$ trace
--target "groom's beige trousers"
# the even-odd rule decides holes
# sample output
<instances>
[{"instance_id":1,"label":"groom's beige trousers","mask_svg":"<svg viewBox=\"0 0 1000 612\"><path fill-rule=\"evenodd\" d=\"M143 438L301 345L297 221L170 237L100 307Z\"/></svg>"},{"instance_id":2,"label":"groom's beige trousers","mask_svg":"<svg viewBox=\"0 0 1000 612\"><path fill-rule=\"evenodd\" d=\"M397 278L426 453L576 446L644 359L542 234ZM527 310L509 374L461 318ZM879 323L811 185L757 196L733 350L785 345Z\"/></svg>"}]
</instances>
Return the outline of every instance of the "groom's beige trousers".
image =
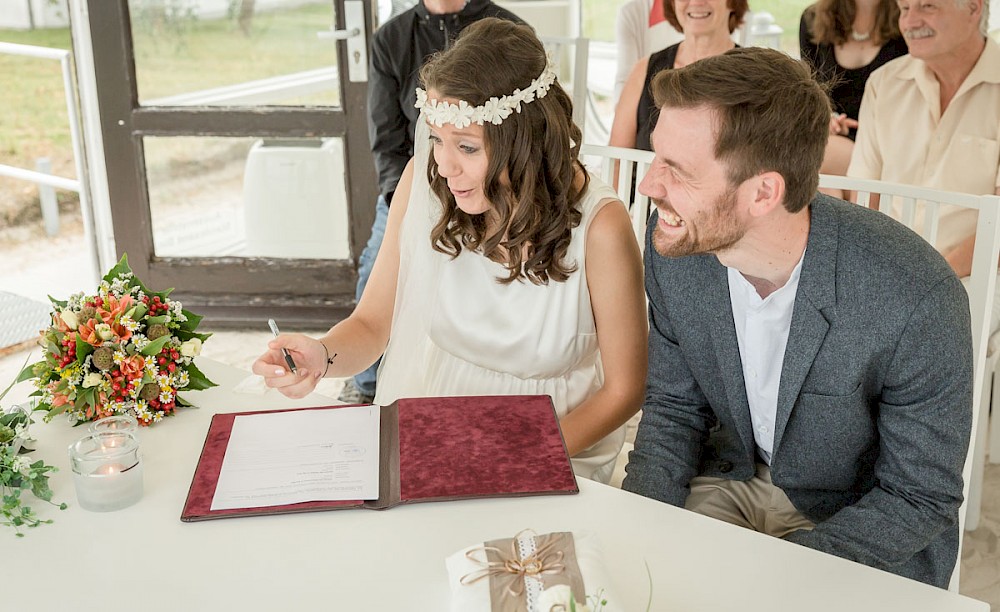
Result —
<instances>
[{"instance_id":1,"label":"groom's beige trousers","mask_svg":"<svg viewBox=\"0 0 1000 612\"><path fill-rule=\"evenodd\" d=\"M783 491L771 482L769 465L758 463L754 477L747 481L731 480L722 478L702 476L696 477L690 483L691 492L684 506L689 510L776 537L782 538L797 530L811 529L816 525L797 511Z\"/></svg>"}]
</instances>

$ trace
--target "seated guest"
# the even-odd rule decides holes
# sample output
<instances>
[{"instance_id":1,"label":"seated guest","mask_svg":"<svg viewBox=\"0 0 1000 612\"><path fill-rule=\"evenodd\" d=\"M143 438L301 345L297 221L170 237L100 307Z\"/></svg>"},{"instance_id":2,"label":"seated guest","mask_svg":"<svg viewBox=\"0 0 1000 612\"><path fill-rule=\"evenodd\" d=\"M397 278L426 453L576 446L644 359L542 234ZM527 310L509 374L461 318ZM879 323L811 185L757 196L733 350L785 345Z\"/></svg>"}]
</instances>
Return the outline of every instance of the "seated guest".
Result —
<instances>
[{"instance_id":1,"label":"seated guest","mask_svg":"<svg viewBox=\"0 0 1000 612\"><path fill-rule=\"evenodd\" d=\"M862 101L857 141L848 171L850 176L981 195L1000 193L1000 46L980 30L985 0L900 0L900 29L909 46L910 54L888 64L871 75ZM937 247L960 278L970 275L975 236L976 214L973 210L945 207L940 212ZM995 300L992 330L998 329L1000 300Z\"/></svg>"},{"instance_id":2,"label":"seated guest","mask_svg":"<svg viewBox=\"0 0 1000 612\"><path fill-rule=\"evenodd\" d=\"M861 101L866 81L873 71L890 61L907 53L907 46L900 34L898 26L899 11L895 0L821 0L805 9L800 21L799 42L801 57L809 62L821 82L830 84L833 112L830 128L831 137L828 143L821 174L845 175L849 163L855 137Z\"/></svg>"},{"instance_id":3,"label":"seated guest","mask_svg":"<svg viewBox=\"0 0 1000 612\"><path fill-rule=\"evenodd\" d=\"M269 343L269 350L254 363L253 370L291 398L310 393L321 376L346 377L369 366L384 351L374 403L384 405L405 397L538 394L551 395L577 475L608 482L624 440L624 424L640 405L645 382L646 328L640 255L624 205L610 188L586 174L578 160L581 132L572 122L572 104L547 62L545 49L528 27L488 17L466 27L450 49L435 56L420 72L426 90L416 90L420 114L416 154L405 170L390 209L385 241L357 309L320 339L288 334ZM288 349L299 367L296 375L285 369L280 349Z\"/></svg>"},{"instance_id":4,"label":"seated guest","mask_svg":"<svg viewBox=\"0 0 1000 612\"><path fill-rule=\"evenodd\" d=\"M831 115L828 98L805 65L773 49L738 49L657 76L652 86L660 115L652 137L656 158L640 188L657 206L646 237L645 280L649 298L650 366L643 412L623 489L933 585L946 586L957 558L963 468L971 430L972 356L968 299L957 277L931 245L884 214L815 193Z\"/></svg>"},{"instance_id":5,"label":"seated guest","mask_svg":"<svg viewBox=\"0 0 1000 612\"><path fill-rule=\"evenodd\" d=\"M616 35L615 39L617 64L614 87L614 101L617 103L629 75L638 60L682 40L683 36L666 21L663 9L663 0L629 0L619 8L616 23Z\"/></svg>"},{"instance_id":6,"label":"seated guest","mask_svg":"<svg viewBox=\"0 0 1000 612\"><path fill-rule=\"evenodd\" d=\"M617 105L610 135L610 145L619 147L651 150L649 135L655 123L655 107L649 90L652 78L661 70L679 68L706 57L720 54L735 46L730 34L741 24L748 7L747 0L700 0L696 2L677 0L664 0L663 9L666 20L679 32L683 33L684 40L638 61L632 69Z\"/></svg>"}]
</instances>

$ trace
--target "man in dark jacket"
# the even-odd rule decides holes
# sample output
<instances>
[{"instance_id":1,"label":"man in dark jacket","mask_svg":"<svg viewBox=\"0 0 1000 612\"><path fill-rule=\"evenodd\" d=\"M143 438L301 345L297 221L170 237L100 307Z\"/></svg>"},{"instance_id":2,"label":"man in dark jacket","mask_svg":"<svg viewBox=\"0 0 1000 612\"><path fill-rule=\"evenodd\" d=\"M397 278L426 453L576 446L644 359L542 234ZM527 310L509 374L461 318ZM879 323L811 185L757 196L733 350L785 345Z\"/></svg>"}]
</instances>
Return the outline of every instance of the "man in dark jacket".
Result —
<instances>
[{"instance_id":1,"label":"man in dark jacket","mask_svg":"<svg viewBox=\"0 0 1000 612\"><path fill-rule=\"evenodd\" d=\"M414 152L414 132L419 113L415 106L419 69L431 55L448 47L465 26L485 17L496 17L522 23L519 17L488 0L422 0L417 5L387 22L376 31L372 43L368 90L369 136L379 181L380 191L371 236L359 259L356 299L360 299L383 239L388 213L388 206L404 168ZM365 403L373 401L377 363L347 383L340 400L351 403Z\"/></svg>"}]
</instances>

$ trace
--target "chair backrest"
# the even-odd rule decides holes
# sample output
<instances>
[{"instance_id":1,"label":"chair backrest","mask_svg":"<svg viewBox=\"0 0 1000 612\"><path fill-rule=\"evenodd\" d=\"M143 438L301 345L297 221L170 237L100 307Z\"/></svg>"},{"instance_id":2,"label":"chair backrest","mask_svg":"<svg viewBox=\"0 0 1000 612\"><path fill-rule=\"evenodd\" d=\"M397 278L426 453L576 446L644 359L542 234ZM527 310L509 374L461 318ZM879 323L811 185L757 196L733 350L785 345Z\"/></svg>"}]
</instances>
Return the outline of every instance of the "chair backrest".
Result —
<instances>
[{"instance_id":1,"label":"chair backrest","mask_svg":"<svg viewBox=\"0 0 1000 612\"><path fill-rule=\"evenodd\" d=\"M581 149L581 158L585 167L615 189L619 197L628 208L633 229L641 251L644 247L646 224L651 211L648 197L638 192L638 185L647 172L654 157L652 152L633 149L587 144L582 144Z\"/></svg>"},{"instance_id":2,"label":"chair backrest","mask_svg":"<svg viewBox=\"0 0 1000 612\"><path fill-rule=\"evenodd\" d=\"M877 209L907 226L932 244L936 243L941 206L948 205L978 210L972 270L967 287L971 312L974 373L972 434L969 451L963 471L965 500L960 511L960 534L964 531L969 499L974 456L981 462L981 454L976 447L977 431L986 378L992 374L987 368L988 346L998 258L1000 254L1000 196L962 194L889 183L880 181L820 175L820 188L848 190L857 194L856 203L867 206L874 203L877 195ZM950 589L957 592L959 567L957 562ZM958 560L962 559L960 544Z\"/></svg>"},{"instance_id":3,"label":"chair backrest","mask_svg":"<svg viewBox=\"0 0 1000 612\"><path fill-rule=\"evenodd\" d=\"M589 95L588 82L589 39L585 37L566 37L542 36L538 38L550 54L555 65L557 74L560 82L570 95L573 101L573 120L581 130L585 132L587 107Z\"/></svg>"}]
</instances>

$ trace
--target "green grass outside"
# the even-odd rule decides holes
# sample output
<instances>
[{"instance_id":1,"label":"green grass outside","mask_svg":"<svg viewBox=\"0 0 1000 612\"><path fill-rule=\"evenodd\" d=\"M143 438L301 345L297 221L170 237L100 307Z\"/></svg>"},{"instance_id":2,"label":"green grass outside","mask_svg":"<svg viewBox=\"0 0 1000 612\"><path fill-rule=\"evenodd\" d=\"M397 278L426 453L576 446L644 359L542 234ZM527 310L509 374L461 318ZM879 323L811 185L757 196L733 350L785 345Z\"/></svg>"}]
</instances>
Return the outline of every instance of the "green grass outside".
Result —
<instances>
[{"instance_id":1,"label":"green grass outside","mask_svg":"<svg viewBox=\"0 0 1000 612\"><path fill-rule=\"evenodd\" d=\"M331 16L330 6L326 2L289 11L262 13L255 16L251 36L245 36L231 19L202 20L179 16L168 19L145 18L133 14L138 86L141 100L238 83L328 65L334 61L334 44L329 41L318 41L313 32L328 27ZM6 86L0 88L0 108L6 109L0 116L0 163L33 168L36 156L71 159L71 145L58 62L0 55L0 78ZM582 0L583 33L595 40L614 41L617 9L625 0ZM758 0L752 8L771 12L785 31L783 39L785 50L797 52L797 26L800 13L810 0ZM27 31L0 30L0 41L64 49L71 48L69 28Z\"/></svg>"},{"instance_id":2,"label":"green grass outside","mask_svg":"<svg viewBox=\"0 0 1000 612\"><path fill-rule=\"evenodd\" d=\"M324 3L281 12L263 12L254 16L251 36L247 36L229 19L202 20L198 19L178 19L166 23L152 19L137 19L133 14L133 23L137 78L140 100L144 100L233 84L333 65L336 61L334 41L317 40L316 32L328 29L332 20L330 3Z\"/></svg>"},{"instance_id":3,"label":"green grass outside","mask_svg":"<svg viewBox=\"0 0 1000 612\"><path fill-rule=\"evenodd\" d=\"M0 108L5 109L0 115L0 163L34 169L34 156L58 156L47 152L71 152L71 143L60 62L4 54L0 54ZM68 50L71 45L69 28L28 31L0 30L0 41Z\"/></svg>"}]
</instances>

